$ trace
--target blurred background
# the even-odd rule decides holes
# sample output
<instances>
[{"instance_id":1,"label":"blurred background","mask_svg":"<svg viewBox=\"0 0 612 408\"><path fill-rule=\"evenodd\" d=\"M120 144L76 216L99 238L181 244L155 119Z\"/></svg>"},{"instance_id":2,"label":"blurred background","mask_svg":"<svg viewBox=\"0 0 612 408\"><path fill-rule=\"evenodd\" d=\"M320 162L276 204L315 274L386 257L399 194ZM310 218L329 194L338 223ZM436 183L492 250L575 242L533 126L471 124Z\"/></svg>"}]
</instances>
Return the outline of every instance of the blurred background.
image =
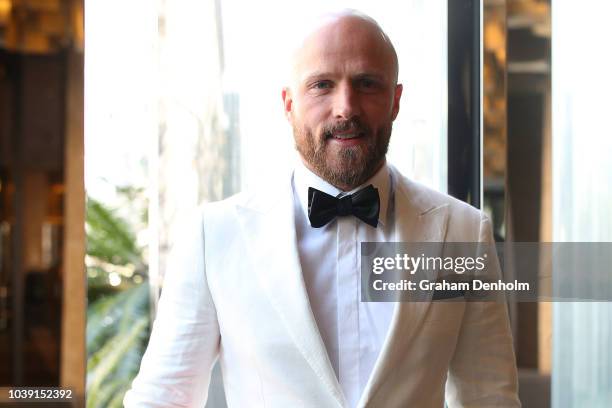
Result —
<instances>
[{"instance_id":1,"label":"blurred background","mask_svg":"<svg viewBox=\"0 0 612 408\"><path fill-rule=\"evenodd\" d=\"M83 2L75 0L20 1L2 0L0 4L0 386L63 386L74 389L75 402L82 404L84 400L84 343L86 295L83 262L84 237L83 142L83 51L84 47Z\"/></svg>"},{"instance_id":2,"label":"blurred background","mask_svg":"<svg viewBox=\"0 0 612 408\"><path fill-rule=\"evenodd\" d=\"M0 0L0 386L62 386L75 390L73 406L118 407L140 365L166 271L166 257L174 242L176 220L202 202L219 200L290 168L295 159L291 131L283 116L280 94L285 67L284 53L292 44L291 32L302 16L335 7L354 7L377 19L396 45L404 91L388 158L406 175L485 210L492 218L497 242L612 241L612 130L606 119L612 93L612 54L603 51L612 31L607 21L612 5L604 0L567 1L533 0L409 0L296 2L220 0L92 1L74 0ZM612 306L608 303L521 303L509 301L520 380L520 395L524 407L612 407ZM221 377L216 367L207 407L225 407ZM555 272L543 265L542 277Z\"/></svg>"}]
</instances>

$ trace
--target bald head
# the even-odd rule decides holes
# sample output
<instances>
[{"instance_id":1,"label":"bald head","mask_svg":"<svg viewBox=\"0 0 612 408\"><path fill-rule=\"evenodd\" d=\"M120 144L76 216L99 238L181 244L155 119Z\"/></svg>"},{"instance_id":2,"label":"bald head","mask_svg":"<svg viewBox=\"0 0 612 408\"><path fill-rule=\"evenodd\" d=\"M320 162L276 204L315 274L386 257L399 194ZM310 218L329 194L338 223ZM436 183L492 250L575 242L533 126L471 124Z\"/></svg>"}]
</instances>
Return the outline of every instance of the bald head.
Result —
<instances>
[{"instance_id":1,"label":"bald head","mask_svg":"<svg viewBox=\"0 0 612 408\"><path fill-rule=\"evenodd\" d=\"M304 72L305 66L329 56L337 55L338 48L343 48L347 51L353 52L362 50L388 70L393 81L397 84L398 74L398 59L394 46L387 35L373 18L356 10L346 9L340 11L328 13L306 21L297 31L298 38L290 57L291 77L291 82L299 81Z\"/></svg>"}]
</instances>

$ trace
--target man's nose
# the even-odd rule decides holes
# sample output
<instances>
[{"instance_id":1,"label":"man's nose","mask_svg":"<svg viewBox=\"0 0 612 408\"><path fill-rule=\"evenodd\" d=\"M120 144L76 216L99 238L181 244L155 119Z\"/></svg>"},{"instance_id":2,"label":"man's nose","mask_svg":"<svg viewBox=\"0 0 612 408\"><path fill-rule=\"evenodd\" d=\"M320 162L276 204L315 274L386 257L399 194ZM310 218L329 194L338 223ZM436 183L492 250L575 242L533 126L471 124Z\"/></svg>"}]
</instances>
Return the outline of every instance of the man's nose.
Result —
<instances>
[{"instance_id":1,"label":"man's nose","mask_svg":"<svg viewBox=\"0 0 612 408\"><path fill-rule=\"evenodd\" d=\"M349 120L360 115L359 99L357 94L350 84L342 84L336 88L336 94L334 98L333 114L334 118L338 119Z\"/></svg>"}]
</instances>

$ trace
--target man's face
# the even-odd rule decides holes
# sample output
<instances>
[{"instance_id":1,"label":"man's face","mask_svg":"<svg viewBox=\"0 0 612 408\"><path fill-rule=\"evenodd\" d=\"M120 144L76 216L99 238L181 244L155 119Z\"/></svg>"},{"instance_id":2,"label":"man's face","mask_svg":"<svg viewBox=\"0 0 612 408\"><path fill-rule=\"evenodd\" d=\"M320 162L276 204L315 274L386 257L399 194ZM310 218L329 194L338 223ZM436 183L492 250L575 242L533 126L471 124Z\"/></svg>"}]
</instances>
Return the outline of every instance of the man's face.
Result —
<instances>
[{"instance_id":1,"label":"man's face","mask_svg":"<svg viewBox=\"0 0 612 408\"><path fill-rule=\"evenodd\" d=\"M391 47L372 24L355 17L344 17L323 27L308 37L295 57L292 86L283 90L285 113L293 128L296 147L306 166L316 174L342 190L349 190L361 184L373 175L384 162L394 120L398 112L402 86L397 84L397 63Z\"/></svg>"}]
</instances>

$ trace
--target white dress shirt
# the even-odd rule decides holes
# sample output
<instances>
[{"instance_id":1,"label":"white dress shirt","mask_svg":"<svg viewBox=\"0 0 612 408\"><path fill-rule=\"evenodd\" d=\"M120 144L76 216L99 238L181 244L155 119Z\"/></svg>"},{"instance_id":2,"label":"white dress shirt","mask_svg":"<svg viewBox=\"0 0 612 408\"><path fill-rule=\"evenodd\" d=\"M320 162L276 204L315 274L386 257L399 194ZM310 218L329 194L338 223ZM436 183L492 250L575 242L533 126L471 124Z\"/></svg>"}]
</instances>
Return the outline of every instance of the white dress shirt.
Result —
<instances>
[{"instance_id":1,"label":"white dress shirt","mask_svg":"<svg viewBox=\"0 0 612 408\"><path fill-rule=\"evenodd\" d=\"M386 163L369 181L347 193L352 193L370 184L379 190L380 204L378 227L374 228L353 216L338 217L320 229L311 227L308 218L308 188L312 187L334 196L343 192L325 181L307 169L303 164L299 162L294 172L293 183L298 249L303 276L313 314L315 318L329 357L350 408L356 406L367 383L386 337L396 303L361 302L360 273L360 242L382 242L391 241L393 212L393 181Z\"/></svg>"}]
</instances>

